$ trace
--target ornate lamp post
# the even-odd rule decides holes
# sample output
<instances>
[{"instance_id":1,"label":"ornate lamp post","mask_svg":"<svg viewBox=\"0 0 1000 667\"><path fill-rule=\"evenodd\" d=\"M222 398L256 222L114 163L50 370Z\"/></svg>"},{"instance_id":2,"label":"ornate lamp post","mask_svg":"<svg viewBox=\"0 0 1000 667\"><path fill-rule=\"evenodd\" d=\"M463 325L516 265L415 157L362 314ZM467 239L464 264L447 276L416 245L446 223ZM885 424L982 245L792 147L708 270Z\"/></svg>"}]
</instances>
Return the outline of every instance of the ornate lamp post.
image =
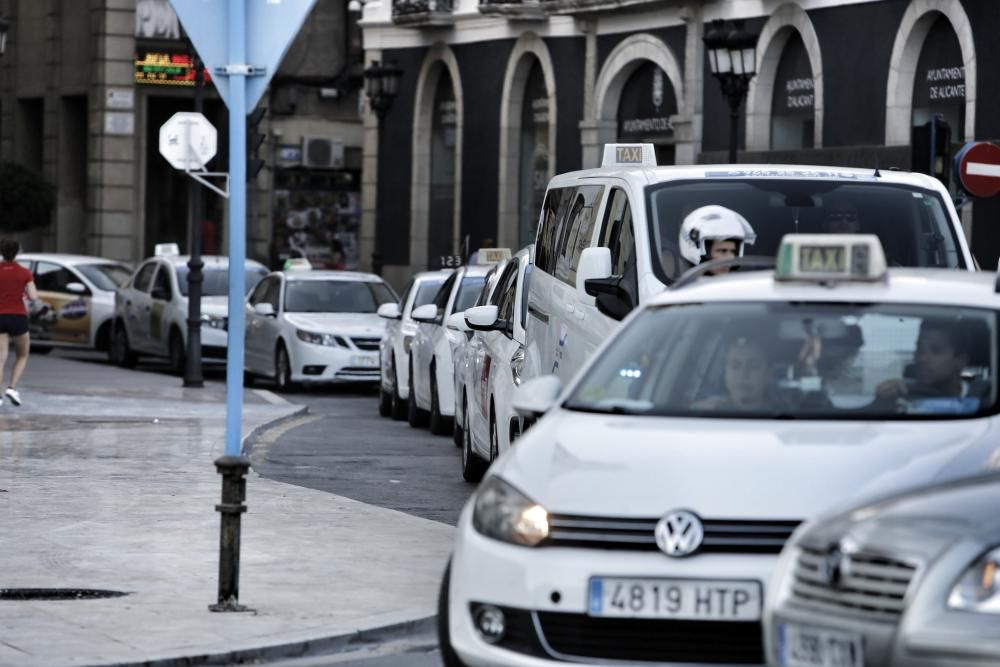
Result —
<instances>
[{"instance_id":1,"label":"ornate lamp post","mask_svg":"<svg viewBox=\"0 0 1000 667\"><path fill-rule=\"evenodd\" d=\"M738 113L740 105L747 94L750 80L756 75L756 46L757 36L748 34L744 29L742 20L733 21L731 29L727 30L722 20L716 19L711 22L709 31L703 37L711 73L718 81L730 107L729 163L735 163L737 159L738 131Z\"/></svg>"},{"instance_id":2,"label":"ornate lamp post","mask_svg":"<svg viewBox=\"0 0 1000 667\"><path fill-rule=\"evenodd\" d=\"M378 158L380 162L384 158L383 147L383 122L385 115L391 107L398 92L399 81L402 75L402 70L393 63L382 64L378 61L373 61L369 67L364 71L365 91L371 106L378 118ZM380 248L379 235L381 219L381 207L380 200L376 196L376 221L374 239L374 248L372 256L372 269L376 274L381 275L383 260Z\"/></svg>"},{"instance_id":3,"label":"ornate lamp post","mask_svg":"<svg viewBox=\"0 0 1000 667\"><path fill-rule=\"evenodd\" d=\"M189 185L189 270L188 279L189 291L187 329L188 333L183 382L184 387L203 387L201 329L201 302L204 264L201 257L201 186L192 179ZM203 93L204 71L203 64L196 55L192 55L192 65L195 69L194 90L194 111L200 114L203 110Z\"/></svg>"}]
</instances>

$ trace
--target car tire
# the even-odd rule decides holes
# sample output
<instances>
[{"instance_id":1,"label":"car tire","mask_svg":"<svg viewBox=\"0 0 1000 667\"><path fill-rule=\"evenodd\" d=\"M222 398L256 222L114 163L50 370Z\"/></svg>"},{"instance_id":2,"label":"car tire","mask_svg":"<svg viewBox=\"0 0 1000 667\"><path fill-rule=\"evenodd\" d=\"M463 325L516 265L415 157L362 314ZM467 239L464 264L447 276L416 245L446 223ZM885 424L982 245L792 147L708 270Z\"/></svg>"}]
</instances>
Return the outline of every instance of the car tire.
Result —
<instances>
[{"instance_id":1,"label":"car tire","mask_svg":"<svg viewBox=\"0 0 1000 667\"><path fill-rule=\"evenodd\" d=\"M380 416L385 417L389 417L392 412L392 394L386 391L380 381L379 388L379 396L378 411Z\"/></svg>"},{"instance_id":2,"label":"car tire","mask_svg":"<svg viewBox=\"0 0 1000 667\"><path fill-rule=\"evenodd\" d=\"M109 361L113 364L125 368L134 368L138 360L138 355L131 350L128 339L128 336L124 326L119 323L112 328L111 340L108 351Z\"/></svg>"},{"instance_id":3,"label":"car tire","mask_svg":"<svg viewBox=\"0 0 1000 667\"><path fill-rule=\"evenodd\" d=\"M390 415L393 420L400 421L406 417L407 413L407 402L400 397L398 389L399 387L398 375L395 363L393 360L392 369L392 391L391 396L392 400L391 411Z\"/></svg>"},{"instance_id":4,"label":"car tire","mask_svg":"<svg viewBox=\"0 0 1000 667\"><path fill-rule=\"evenodd\" d=\"M186 358L184 343L180 334L176 329L172 329L170 334L168 346L168 356L171 373L178 376L183 376L185 372Z\"/></svg>"},{"instance_id":5,"label":"car tire","mask_svg":"<svg viewBox=\"0 0 1000 667\"><path fill-rule=\"evenodd\" d=\"M244 387L250 388L254 386L256 378L251 372L245 370L243 374L243 383Z\"/></svg>"},{"instance_id":6,"label":"car tire","mask_svg":"<svg viewBox=\"0 0 1000 667\"><path fill-rule=\"evenodd\" d=\"M450 569L451 563L449 558L443 577L439 592L436 621L439 649L444 667L466 667L452 647L450 639L449 614Z\"/></svg>"},{"instance_id":7,"label":"car tire","mask_svg":"<svg viewBox=\"0 0 1000 667\"><path fill-rule=\"evenodd\" d=\"M409 377L409 393L407 418L410 426L416 428L426 426L429 416L428 412L418 407L414 391L413 377L414 377L412 364L411 363Z\"/></svg>"},{"instance_id":8,"label":"car tire","mask_svg":"<svg viewBox=\"0 0 1000 667\"><path fill-rule=\"evenodd\" d=\"M30 354L45 355L49 354L53 350L53 346L37 345L30 345Z\"/></svg>"},{"instance_id":9,"label":"car tire","mask_svg":"<svg viewBox=\"0 0 1000 667\"><path fill-rule=\"evenodd\" d=\"M466 402L463 411L463 439L462 456L461 460L462 464L462 476L465 481L471 483L478 483L482 478L485 473L488 466L472 449L471 433L469 428L468 411L468 406Z\"/></svg>"},{"instance_id":10,"label":"car tire","mask_svg":"<svg viewBox=\"0 0 1000 667\"><path fill-rule=\"evenodd\" d=\"M287 350L284 343L279 343L276 350L275 357L275 367L274 380L279 391L289 392L294 390L294 384L291 378L291 365Z\"/></svg>"},{"instance_id":11,"label":"car tire","mask_svg":"<svg viewBox=\"0 0 1000 667\"><path fill-rule=\"evenodd\" d=\"M432 362L431 371L431 407L429 423L431 433L435 435L447 435L451 426L449 418L443 416L440 412L440 405L436 380L436 368Z\"/></svg>"}]
</instances>

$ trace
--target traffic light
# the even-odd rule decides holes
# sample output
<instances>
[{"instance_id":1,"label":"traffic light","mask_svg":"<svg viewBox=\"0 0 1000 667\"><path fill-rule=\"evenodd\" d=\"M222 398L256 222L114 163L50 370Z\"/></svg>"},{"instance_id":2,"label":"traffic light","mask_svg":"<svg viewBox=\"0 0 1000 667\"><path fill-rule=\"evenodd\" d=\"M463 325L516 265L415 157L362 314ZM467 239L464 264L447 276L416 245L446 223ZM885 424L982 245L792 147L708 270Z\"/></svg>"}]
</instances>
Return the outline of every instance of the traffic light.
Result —
<instances>
[{"instance_id":1,"label":"traffic light","mask_svg":"<svg viewBox=\"0 0 1000 667\"><path fill-rule=\"evenodd\" d=\"M938 178L947 188L950 180L951 150L951 130L949 124L941 118L934 116L932 120L920 126L913 127L911 144L912 148L911 171L931 175Z\"/></svg>"},{"instance_id":2,"label":"traffic light","mask_svg":"<svg viewBox=\"0 0 1000 667\"><path fill-rule=\"evenodd\" d=\"M266 134L259 127L267 112L266 108L260 107L248 114L246 126L246 178L248 182L254 179L266 163L259 155L260 149L266 138Z\"/></svg>"}]
</instances>

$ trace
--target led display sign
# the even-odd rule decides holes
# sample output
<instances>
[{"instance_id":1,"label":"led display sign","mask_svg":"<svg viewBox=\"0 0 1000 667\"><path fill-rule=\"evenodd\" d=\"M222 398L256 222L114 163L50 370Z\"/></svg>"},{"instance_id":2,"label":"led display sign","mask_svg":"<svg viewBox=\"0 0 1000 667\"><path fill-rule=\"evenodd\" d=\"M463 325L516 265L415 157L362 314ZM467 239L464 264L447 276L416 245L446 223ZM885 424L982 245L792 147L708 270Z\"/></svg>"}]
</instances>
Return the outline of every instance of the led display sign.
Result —
<instances>
[{"instance_id":1,"label":"led display sign","mask_svg":"<svg viewBox=\"0 0 1000 667\"><path fill-rule=\"evenodd\" d=\"M195 78L195 72L192 55L185 53L174 53L151 51L137 53L135 59L135 83L140 84L183 86L194 86ZM206 84L212 81L208 71L204 70L203 79Z\"/></svg>"}]
</instances>

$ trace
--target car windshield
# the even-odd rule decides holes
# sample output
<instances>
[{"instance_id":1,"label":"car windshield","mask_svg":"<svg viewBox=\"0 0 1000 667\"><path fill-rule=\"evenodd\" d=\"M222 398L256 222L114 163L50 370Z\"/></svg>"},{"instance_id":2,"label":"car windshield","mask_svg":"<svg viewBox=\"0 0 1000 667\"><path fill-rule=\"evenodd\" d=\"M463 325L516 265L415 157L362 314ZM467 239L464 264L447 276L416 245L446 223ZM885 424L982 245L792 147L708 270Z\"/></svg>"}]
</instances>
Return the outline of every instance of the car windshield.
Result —
<instances>
[{"instance_id":1,"label":"car windshield","mask_svg":"<svg viewBox=\"0 0 1000 667\"><path fill-rule=\"evenodd\" d=\"M113 291L127 282L133 272L126 266L121 264L107 263L99 263L97 264L77 264L74 268L78 271L100 290Z\"/></svg>"},{"instance_id":2,"label":"car windshield","mask_svg":"<svg viewBox=\"0 0 1000 667\"><path fill-rule=\"evenodd\" d=\"M849 419L898 419L966 417L994 412L996 401L996 312L982 309L917 305L867 304L717 302L652 308L638 315L619 335L586 374L564 406L570 409L625 414L703 417Z\"/></svg>"},{"instance_id":3,"label":"car windshield","mask_svg":"<svg viewBox=\"0 0 1000 667\"><path fill-rule=\"evenodd\" d=\"M486 280L485 276L469 276L464 279L461 284L454 303L453 312L462 312L473 306L483 289Z\"/></svg>"},{"instance_id":4,"label":"car windshield","mask_svg":"<svg viewBox=\"0 0 1000 667\"><path fill-rule=\"evenodd\" d=\"M287 282L285 293L285 312L369 313L375 313L381 304L396 302L396 297L384 283L376 282L337 280L293 280Z\"/></svg>"},{"instance_id":5,"label":"car windshield","mask_svg":"<svg viewBox=\"0 0 1000 667\"><path fill-rule=\"evenodd\" d=\"M702 206L721 205L740 213L752 226L757 236L756 243L745 248L744 254L774 256L783 235L789 233L870 233L880 237L889 266L966 268L945 204L936 192L897 184L846 182L842 180L718 179L711 180L677 182L647 187L647 206L651 237L654 241L652 263L657 276L666 283L672 282L690 266L680 253L679 238L682 222L689 213Z\"/></svg>"},{"instance_id":6,"label":"car windshield","mask_svg":"<svg viewBox=\"0 0 1000 667\"><path fill-rule=\"evenodd\" d=\"M228 269L224 268L208 269L203 270L202 296L208 297L217 296L224 296L228 294ZM267 270L263 267L252 267L248 266L245 273L246 289L246 295L267 275ZM189 296L189 287L187 277L189 268L185 265L176 267L178 283L180 291L183 296Z\"/></svg>"}]
</instances>

